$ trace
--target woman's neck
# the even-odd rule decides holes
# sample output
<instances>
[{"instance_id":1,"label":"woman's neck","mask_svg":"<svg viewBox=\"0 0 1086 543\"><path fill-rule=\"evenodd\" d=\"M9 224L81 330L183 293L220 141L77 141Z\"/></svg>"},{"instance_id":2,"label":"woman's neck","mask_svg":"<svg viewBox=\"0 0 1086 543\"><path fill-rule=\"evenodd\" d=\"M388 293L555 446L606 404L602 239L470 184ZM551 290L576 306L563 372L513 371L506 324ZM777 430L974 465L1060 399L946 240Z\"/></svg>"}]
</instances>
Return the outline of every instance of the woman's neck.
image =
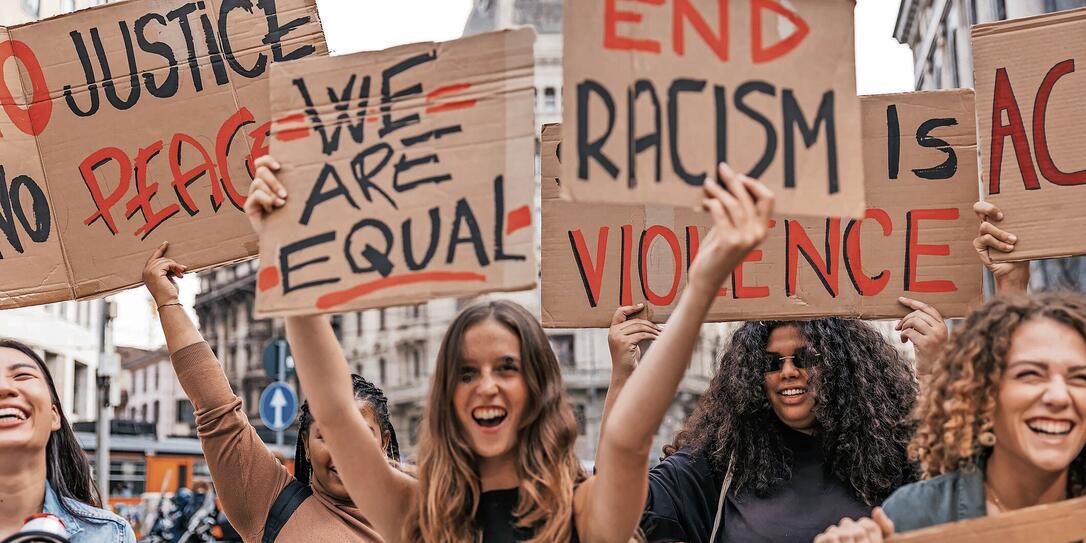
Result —
<instances>
[{"instance_id":1,"label":"woman's neck","mask_svg":"<svg viewBox=\"0 0 1086 543\"><path fill-rule=\"evenodd\" d=\"M44 450L32 455L14 454L4 454L4 460L0 465L0 540L17 532L22 526L24 519L31 515L42 512L45 493L46 466Z\"/></svg>"},{"instance_id":2,"label":"woman's neck","mask_svg":"<svg viewBox=\"0 0 1086 543\"><path fill-rule=\"evenodd\" d=\"M1068 469L1057 472L1044 471L1024 460L1002 452L997 449L992 452L987 462L985 472L985 480L996 500L999 508L1005 511L1013 510L1061 501L1067 498Z\"/></svg>"},{"instance_id":3,"label":"woman's neck","mask_svg":"<svg viewBox=\"0 0 1086 543\"><path fill-rule=\"evenodd\" d=\"M479 469L482 491L496 490L514 488L519 486L519 477L516 467L516 456L514 452L500 457L479 459Z\"/></svg>"}]
</instances>

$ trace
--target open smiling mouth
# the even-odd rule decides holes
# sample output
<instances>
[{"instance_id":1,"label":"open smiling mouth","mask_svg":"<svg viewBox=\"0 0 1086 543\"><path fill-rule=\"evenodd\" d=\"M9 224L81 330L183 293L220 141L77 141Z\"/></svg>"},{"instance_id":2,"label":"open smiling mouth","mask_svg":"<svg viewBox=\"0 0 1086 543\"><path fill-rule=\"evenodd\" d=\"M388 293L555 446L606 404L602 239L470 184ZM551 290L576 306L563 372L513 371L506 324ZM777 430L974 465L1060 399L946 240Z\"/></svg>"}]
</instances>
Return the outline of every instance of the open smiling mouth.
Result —
<instances>
[{"instance_id":1,"label":"open smiling mouth","mask_svg":"<svg viewBox=\"0 0 1086 543\"><path fill-rule=\"evenodd\" d=\"M0 408L0 423L10 423L23 421L27 420L28 417L26 413L20 409L12 407L8 407L4 408Z\"/></svg>"},{"instance_id":2,"label":"open smiling mouth","mask_svg":"<svg viewBox=\"0 0 1086 543\"><path fill-rule=\"evenodd\" d=\"M507 415L506 409L499 407L477 407L472 412L472 418L476 423L485 428L493 428L499 426L505 419Z\"/></svg>"},{"instance_id":3,"label":"open smiling mouth","mask_svg":"<svg viewBox=\"0 0 1086 543\"><path fill-rule=\"evenodd\" d=\"M807 392L807 388L797 387L793 387L782 390L778 393L783 396L790 397L803 395Z\"/></svg>"},{"instance_id":4,"label":"open smiling mouth","mask_svg":"<svg viewBox=\"0 0 1086 543\"><path fill-rule=\"evenodd\" d=\"M1026 424L1029 429L1035 433L1045 436L1063 436L1068 435L1075 425L1075 423L1065 420L1059 420L1035 418L1027 420Z\"/></svg>"}]
</instances>

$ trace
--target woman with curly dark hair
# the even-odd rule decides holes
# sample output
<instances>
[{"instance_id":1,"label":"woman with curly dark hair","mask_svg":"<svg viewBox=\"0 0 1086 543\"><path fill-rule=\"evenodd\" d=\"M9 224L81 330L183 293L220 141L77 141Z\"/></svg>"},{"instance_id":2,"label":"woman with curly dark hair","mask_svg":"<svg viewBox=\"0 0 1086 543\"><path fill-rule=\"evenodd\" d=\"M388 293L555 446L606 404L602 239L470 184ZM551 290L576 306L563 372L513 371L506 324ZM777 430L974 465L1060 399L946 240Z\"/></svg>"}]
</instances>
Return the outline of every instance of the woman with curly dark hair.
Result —
<instances>
[{"instance_id":1,"label":"woman with curly dark hair","mask_svg":"<svg viewBox=\"0 0 1086 543\"><path fill-rule=\"evenodd\" d=\"M909 447L910 456L920 462L922 481L901 488L888 499L873 519L845 520L815 540L820 543L842 541L878 541L896 531L908 531L944 523L987 516L1085 495L1086 473L1086 298L1072 293L1054 293L1031 298L994 299L977 310L954 333L920 401L918 411L920 425Z\"/></svg>"},{"instance_id":2,"label":"woman with curly dark hair","mask_svg":"<svg viewBox=\"0 0 1086 543\"><path fill-rule=\"evenodd\" d=\"M828 318L803 322L748 322L738 327L722 356L713 381L672 445L664 449L668 456L651 471L649 496L641 526L650 541L807 541L845 515L865 515L898 487L915 478L906 456L906 447L913 430L908 418L918 392L911 366L880 333L859 320Z\"/></svg>"}]
</instances>

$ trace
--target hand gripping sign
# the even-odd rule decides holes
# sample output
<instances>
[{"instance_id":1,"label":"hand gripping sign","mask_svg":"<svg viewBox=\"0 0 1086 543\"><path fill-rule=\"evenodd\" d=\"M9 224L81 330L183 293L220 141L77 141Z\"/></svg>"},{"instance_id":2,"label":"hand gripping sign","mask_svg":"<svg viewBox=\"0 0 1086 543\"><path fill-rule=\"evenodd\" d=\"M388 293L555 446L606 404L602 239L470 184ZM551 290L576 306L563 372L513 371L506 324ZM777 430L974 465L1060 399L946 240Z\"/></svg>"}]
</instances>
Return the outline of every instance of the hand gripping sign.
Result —
<instances>
[{"instance_id":1,"label":"hand gripping sign","mask_svg":"<svg viewBox=\"0 0 1086 543\"><path fill-rule=\"evenodd\" d=\"M707 318L711 321L817 317L833 315L872 318L897 318L910 311L896 301L899 296L918 298L937 307L947 317L962 316L981 299L981 268L971 243L978 229L971 207L977 196L973 95L970 89L862 97L867 206L862 218L777 216L771 223L770 237L746 258L720 290ZM641 302L653 305L652 320L666 321L685 284L687 271L710 224L709 217L684 207L615 205L591 205L562 201L557 187L569 183L558 176L558 128L550 126L544 131L543 152L542 318L549 327L608 327L614 307ZM570 154L563 141L561 158L564 162Z\"/></svg>"},{"instance_id":2,"label":"hand gripping sign","mask_svg":"<svg viewBox=\"0 0 1086 543\"><path fill-rule=\"evenodd\" d=\"M278 122L273 129L272 152L283 168L278 172L289 193L286 205L268 218L261 243L261 264L257 284L257 313L264 316L343 311L421 302L433 298L534 288L537 280L533 223L535 134L533 110L534 31L526 29L485 34L438 44L416 44L383 51L304 61L274 67L272 78L272 109Z\"/></svg>"},{"instance_id":3,"label":"hand gripping sign","mask_svg":"<svg viewBox=\"0 0 1086 543\"><path fill-rule=\"evenodd\" d=\"M0 64L4 69L0 96L0 309L96 296L137 285L148 253L166 239L172 242L170 256L197 270L253 256L257 242L241 210L255 157L267 152L269 126L267 74L273 64L327 53L314 0L263 0L257 3L228 0L139 0L107 5L13 28L0 28Z\"/></svg>"},{"instance_id":4,"label":"hand gripping sign","mask_svg":"<svg viewBox=\"0 0 1086 543\"><path fill-rule=\"evenodd\" d=\"M701 185L706 175L716 175L716 163L726 161L737 170L764 181L776 194L778 212L794 215L861 217L864 210L863 164L860 143L860 106L855 87L853 0L568 0L565 5L564 58L563 62L565 115L562 136L568 150L563 165L563 197L577 201L695 206L700 203Z\"/></svg>"}]
</instances>

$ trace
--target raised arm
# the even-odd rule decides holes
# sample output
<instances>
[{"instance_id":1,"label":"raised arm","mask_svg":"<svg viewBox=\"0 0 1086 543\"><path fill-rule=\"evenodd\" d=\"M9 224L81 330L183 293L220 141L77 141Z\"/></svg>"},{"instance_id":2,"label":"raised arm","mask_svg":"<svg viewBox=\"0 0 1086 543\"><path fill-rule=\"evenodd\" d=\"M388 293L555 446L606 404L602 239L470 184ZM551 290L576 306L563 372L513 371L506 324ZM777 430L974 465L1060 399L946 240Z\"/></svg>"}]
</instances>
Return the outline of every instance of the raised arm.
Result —
<instances>
[{"instance_id":1,"label":"raised arm","mask_svg":"<svg viewBox=\"0 0 1086 543\"><path fill-rule=\"evenodd\" d=\"M641 343L654 340L659 336L660 327L645 318L631 318L645 309L645 305L641 303L635 305L619 307L613 315L607 338L611 361L611 376L605 400L601 423L601 429L605 427L614 403L629 377L636 368L642 356Z\"/></svg>"},{"instance_id":2,"label":"raised arm","mask_svg":"<svg viewBox=\"0 0 1086 543\"><path fill-rule=\"evenodd\" d=\"M378 439L374 437L355 404L348 365L329 321L325 316L298 316L286 318L287 335L296 363L296 369L314 418L324 428L334 429L322 433L340 475L355 505L387 542L397 542L401 539L404 517L417 493L417 481L389 465ZM273 173L279 166L272 158L264 157L256 161L257 171L245 208L255 230L261 233L263 217L284 205L287 193Z\"/></svg>"},{"instance_id":3,"label":"raised arm","mask_svg":"<svg viewBox=\"0 0 1086 543\"><path fill-rule=\"evenodd\" d=\"M1023 294L1027 292L1030 280L1030 261L1008 262L993 262L990 256L992 250L1004 253L1012 253L1018 238L1013 234L1005 231L997 226L1004 218L1003 212L991 202L977 202L974 206L974 210L980 222L979 232L973 243L983 264L990 270L993 275L997 295Z\"/></svg>"},{"instance_id":4,"label":"raised arm","mask_svg":"<svg viewBox=\"0 0 1086 543\"><path fill-rule=\"evenodd\" d=\"M248 540L258 540L274 499L289 482L292 477L262 442L243 411L241 400L233 393L221 365L178 300L178 290L172 278L183 276L187 268L166 257L168 243L163 243L151 256L143 271L144 283L155 301L175 372L194 408L198 435L224 511L235 528Z\"/></svg>"},{"instance_id":5,"label":"raised arm","mask_svg":"<svg viewBox=\"0 0 1086 543\"><path fill-rule=\"evenodd\" d=\"M635 531L646 499L648 458L654 435L662 421L688 365L703 321L720 286L747 254L765 239L774 202L772 193L760 183L734 173L726 164L721 164L720 171L725 188L710 178L705 181L703 206L713 217L713 229L702 245L689 271L688 282L664 330L629 379L614 405L604 430L598 454L599 468L596 475L578 489L577 524L590 541L626 541Z\"/></svg>"}]
</instances>

